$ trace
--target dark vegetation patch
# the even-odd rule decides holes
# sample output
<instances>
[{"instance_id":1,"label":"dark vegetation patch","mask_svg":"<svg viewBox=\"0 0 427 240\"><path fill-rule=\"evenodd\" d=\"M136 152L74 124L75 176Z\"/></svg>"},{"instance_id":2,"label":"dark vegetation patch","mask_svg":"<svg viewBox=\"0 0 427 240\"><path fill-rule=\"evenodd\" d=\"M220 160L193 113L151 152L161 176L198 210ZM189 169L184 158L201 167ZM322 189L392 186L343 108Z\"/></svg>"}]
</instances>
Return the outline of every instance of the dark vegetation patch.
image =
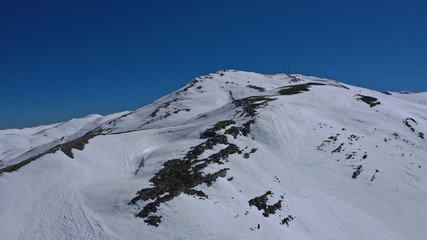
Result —
<instances>
[{"instance_id":1,"label":"dark vegetation patch","mask_svg":"<svg viewBox=\"0 0 427 240\"><path fill-rule=\"evenodd\" d=\"M264 92L265 90L265 88L253 85L247 85L246 87L254 89L259 91L260 92Z\"/></svg>"},{"instance_id":2,"label":"dark vegetation patch","mask_svg":"<svg viewBox=\"0 0 427 240\"><path fill-rule=\"evenodd\" d=\"M277 210L280 210L282 206L282 200L279 200L278 202L271 205L268 204L268 196L272 196L274 194L270 191L267 191L266 193L262 195L249 200L249 202L248 200L249 206L256 206L259 211L263 211L262 215L265 217L267 217L271 214L275 214Z\"/></svg>"},{"instance_id":3,"label":"dark vegetation patch","mask_svg":"<svg viewBox=\"0 0 427 240\"><path fill-rule=\"evenodd\" d=\"M357 94L359 95L355 95L359 97L357 99L364 102L370 106L371 107L373 107L377 105L381 104L381 102L379 102L377 98L369 96L364 96L366 95Z\"/></svg>"},{"instance_id":4,"label":"dark vegetation patch","mask_svg":"<svg viewBox=\"0 0 427 240\"><path fill-rule=\"evenodd\" d=\"M312 82L310 83L301 84L290 86L284 87L280 90L278 92L279 95L291 95L298 94L300 93L309 91L310 87L313 86L319 86L324 85L326 84Z\"/></svg>"}]
</instances>

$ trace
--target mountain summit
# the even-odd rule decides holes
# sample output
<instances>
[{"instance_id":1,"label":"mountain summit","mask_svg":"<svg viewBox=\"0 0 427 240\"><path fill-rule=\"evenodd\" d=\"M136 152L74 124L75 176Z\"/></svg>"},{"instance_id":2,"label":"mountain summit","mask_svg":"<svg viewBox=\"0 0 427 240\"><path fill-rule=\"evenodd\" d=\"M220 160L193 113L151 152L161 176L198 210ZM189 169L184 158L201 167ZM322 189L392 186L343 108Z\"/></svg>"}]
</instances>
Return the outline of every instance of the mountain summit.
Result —
<instances>
[{"instance_id":1,"label":"mountain summit","mask_svg":"<svg viewBox=\"0 0 427 240\"><path fill-rule=\"evenodd\" d=\"M427 234L427 142L427 93L382 93L326 79L295 74L264 75L255 73L227 70L196 78L182 88L136 111L119 113L106 116L94 115L57 124L32 128L0 130L0 239L21 239L255 239L424 239Z\"/></svg>"}]
</instances>

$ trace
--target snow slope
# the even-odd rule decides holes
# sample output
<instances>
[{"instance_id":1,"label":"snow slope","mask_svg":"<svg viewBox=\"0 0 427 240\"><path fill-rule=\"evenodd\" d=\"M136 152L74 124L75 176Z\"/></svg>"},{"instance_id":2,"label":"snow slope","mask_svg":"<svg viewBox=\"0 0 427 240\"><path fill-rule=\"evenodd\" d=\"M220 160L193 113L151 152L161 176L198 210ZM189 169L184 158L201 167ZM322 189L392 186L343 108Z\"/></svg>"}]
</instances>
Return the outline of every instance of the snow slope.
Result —
<instances>
[{"instance_id":1,"label":"snow slope","mask_svg":"<svg viewBox=\"0 0 427 240\"><path fill-rule=\"evenodd\" d=\"M196 78L184 87L140 109L108 116L91 115L82 119L74 119L65 123L20 130L16 129L0 131L0 239L338 239L424 239L427 234L427 147L424 135L427 131L427 93L389 95L321 78L288 74L267 75L229 70Z\"/></svg>"}]
</instances>

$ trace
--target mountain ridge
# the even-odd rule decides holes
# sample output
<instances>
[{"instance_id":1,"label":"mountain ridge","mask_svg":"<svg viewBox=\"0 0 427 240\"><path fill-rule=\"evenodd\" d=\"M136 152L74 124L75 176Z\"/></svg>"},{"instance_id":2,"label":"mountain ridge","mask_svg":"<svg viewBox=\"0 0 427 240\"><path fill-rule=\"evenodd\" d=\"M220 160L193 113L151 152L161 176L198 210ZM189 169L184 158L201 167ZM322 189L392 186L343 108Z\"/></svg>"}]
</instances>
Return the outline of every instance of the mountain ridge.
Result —
<instances>
[{"instance_id":1,"label":"mountain ridge","mask_svg":"<svg viewBox=\"0 0 427 240\"><path fill-rule=\"evenodd\" d=\"M140 237L152 239L194 239L202 237L209 239L225 238L230 239L319 239L419 239L426 233L422 223L427 215L426 172L424 155L427 151L424 134L427 130L426 94L385 94L326 79L293 74L264 75L255 73L227 70L196 78L184 87L140 109L103 117L91 116L79 127L69 127L68 132L52 130L52 136L43 137L47 129L38 130L41 134L13 149L13 141L19 142L25 135L17 139L10 138L10 131L0 137L9 143L0 149L0 187L7 195L0 197L1 229L10 239L35 237L35 239L50 238L134 239ZM16 209L17 204L23 209L13 216L10 208ZM27 219L23 218L23 212L33 212ZM15 204L11 199L25 199ZM72 193L70 198L64 189ZM28 146L34 142L39 146Z\"/></svg>"}]
</instances>

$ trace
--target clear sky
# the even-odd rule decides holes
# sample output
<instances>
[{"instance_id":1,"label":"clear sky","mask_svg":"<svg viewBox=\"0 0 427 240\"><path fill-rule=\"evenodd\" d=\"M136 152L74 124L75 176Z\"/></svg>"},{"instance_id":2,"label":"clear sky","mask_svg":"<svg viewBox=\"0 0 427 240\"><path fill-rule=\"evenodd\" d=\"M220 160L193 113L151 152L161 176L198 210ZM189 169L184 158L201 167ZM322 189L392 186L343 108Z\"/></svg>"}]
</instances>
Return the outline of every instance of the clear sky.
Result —
<instances>
[{"instance_id":1,"label":"clear sky","mask_svg":"<svg viewBox=\"0 0 427 240\"><path fill-rule=\"evenodd\" d=\"M63 121L93 113L106 114L126 110L133 110L177 89L197 76L224 69L246 70L264 73L282 72L289 65L291 72L332 78L347 83L381 91L392 90L427 91L427 1L406 0L308 1L303 0L281 1L222 0L174 1L151 0L129 1L52 0L48 1L0 0L0 129L32 126Z\"/></svg>"}]
</instances>

